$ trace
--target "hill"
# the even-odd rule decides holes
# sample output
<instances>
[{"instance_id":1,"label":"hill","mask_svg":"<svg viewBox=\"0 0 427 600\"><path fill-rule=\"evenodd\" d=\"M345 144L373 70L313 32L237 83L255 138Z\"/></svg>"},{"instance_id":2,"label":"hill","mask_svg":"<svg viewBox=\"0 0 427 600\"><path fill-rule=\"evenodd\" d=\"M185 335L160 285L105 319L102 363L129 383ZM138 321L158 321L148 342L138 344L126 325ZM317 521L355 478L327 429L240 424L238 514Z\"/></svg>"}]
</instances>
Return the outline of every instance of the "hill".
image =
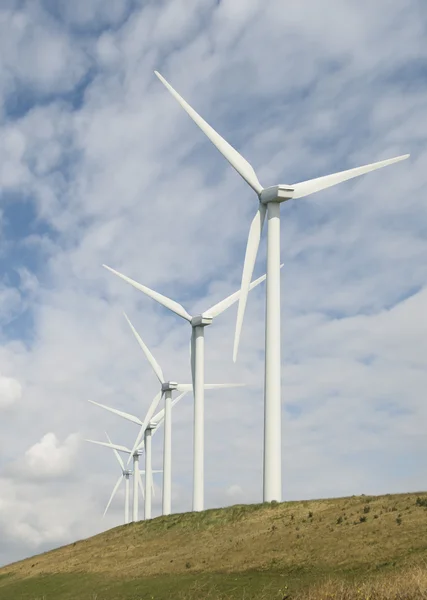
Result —
<instances>
[{"instance_id":1,"label":"hill","mask_svg":"<svg viewBox=\"0 0 427 600\"><path fill-rule=\"evenodd\" d=\"M391 598L400 588L413 591L404 598L427 598L427 494L417 493L371 497L363 496L333 499L237 506L194 513L177 514L118 527L101 534L7 566L0 570L0 600L134 600L172 598L239 598L325 598L329 592L343 598L360 597L360 581L368 581L371 596L378 587L379 597ZM387 596L384 585L390 588Z\"/></svg>"}]
</instances>

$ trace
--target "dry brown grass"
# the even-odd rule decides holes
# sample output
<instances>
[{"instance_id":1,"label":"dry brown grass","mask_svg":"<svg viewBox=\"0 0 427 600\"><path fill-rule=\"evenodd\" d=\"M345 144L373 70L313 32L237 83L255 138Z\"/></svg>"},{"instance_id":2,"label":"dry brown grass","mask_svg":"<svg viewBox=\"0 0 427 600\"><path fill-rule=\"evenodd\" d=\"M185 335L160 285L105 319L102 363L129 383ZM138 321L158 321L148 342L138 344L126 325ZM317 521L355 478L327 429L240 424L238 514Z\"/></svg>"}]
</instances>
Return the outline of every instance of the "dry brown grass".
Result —
<instances>
[{"instance_id":1,"label":"dry brown grass","mask_svg":"<svg viewBox=\"0 0 427 600\"><path fill-rule=\"evenodd\" d=\"M425 564L422 566L408 568L401 572L353 584L349 584L341 581L331 580L320 585L310 588L305 592L301 592L298 596L298 600L427 600L427 569Z\"/></svg>"}]
</instances>

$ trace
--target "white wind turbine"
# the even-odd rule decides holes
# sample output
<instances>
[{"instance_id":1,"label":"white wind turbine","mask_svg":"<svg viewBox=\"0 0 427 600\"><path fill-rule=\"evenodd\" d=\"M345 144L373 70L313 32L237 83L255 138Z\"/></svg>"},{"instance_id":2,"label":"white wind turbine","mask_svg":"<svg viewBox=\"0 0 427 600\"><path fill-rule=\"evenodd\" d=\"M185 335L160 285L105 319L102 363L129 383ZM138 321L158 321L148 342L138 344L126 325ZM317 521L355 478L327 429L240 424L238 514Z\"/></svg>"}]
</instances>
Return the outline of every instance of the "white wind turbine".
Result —
<instances>
[{"instance_id":1,"label":"white wind turbine","mask_svg":"<svg viewBox=\"0 0 427 600\"><path fill-rule=\"evenodd\" d=\"M151 519L151 498L148 492L150 486L151 474L158 471L152 471L151 466L151 438L156 432L165 419L165 409L163 409L155 415L144 430L148 430L144 441L138 445L134 454L142 452L144 445L146 449L145 456L146 461L145 470L145 488L146 486L144 514L145 519ZM123 418L140 426L140 428L144 427L143 422L136 416L126 412L89 400L89 402L113 413ZM188 393L185 391L172 401L171 405L171 409ZM133 451L128 449L126 450L130 455ZM108 445L103 442L102 445ZM171 459L168 460L170 465ZM153 496L154 494L154 486L153 488Z\"/></svg>"},{"instance_id":2,"label":"white wind turbine","mask_svg":"<svg viewBox=\"0 0 427 600\"><path fill-rule=\"evenodd\" d=\"M168 515L171 511L171 440L172 436L171 423L172 416L171 412L172 398L172 392L175 390L183 392L193 390L193 384L183 384L171 381L166 379L160 366L133 326L125 313L126 319L137 341L144 353L159 381L161 385L161 390L154 400L150 408L154 412L162 396L165 395L164 432L163 473L163 482L162 515ZM134 445L134 450L137 448L143 435L146 446L148 442L147 435L151 431L147 427L148 422L146 417ZM219 383L221 384L204 384L202 389L218 389L238 387L244 386L246 384ZM201 474L202 481L196 480L194 484L203 487L203 470ZM194 460L196 460L196 447L199 451L195 443L194 456ZM202 433L201 447L203 451L203 431ZM203 510L203 506L199 509Z\"/></svg>"},{"instance_id":3,"label":"white wind turbine","mask_svg":"<svg viewBox=\"0 0 427 600\"><path fill-rule=\"evenodd\" d=\"M204 380L204 328L212 323L214 318L220 315L228 308L238 301L240 294L239 290L197 316L191 316L181 304L143 285L107 266L102 265L107 269L190 323L192 328L191 343L191 368L193 385L194 405L193 479L193 511L201 511L204 507L204 389L210 389L214 387L232 387L228 385L219 385L211 384L205 385ZM249 291L266 279L265 274L250 284ZM163 375L152 365L158 378L162 383ZM164 464L164 478L169 477ZM166 510L168 510L168 501L166 496ZM146 347L140 344L145 353ZM146 353L148 360L152 361ZM165 424L165 437L167 432ZM131 325L135 335L137 334Z\"/></svg>"},{"instance_id":4,"label":"white wind turbine","mask_svg":"<svg viewBox=\"0 0 427 600\"><path fill-rule=\"evenodd\" d=\"M280 501L282 492L281 477L281 391L280 278L280 204L285 201L300 198L330 187L353 178L408 158L409 154L294 184L279 184L264 188L260 183L252 166L195 111L156 70L156 75L183 108L232 166L256 193L258 198L258 209L250 227L244 262L236 324L233 354L233 360L236 361L240 335L248 293L259 245L263 225L266 213L268 222L267 241L267 270L265 344L264 466L263 501Z\"/></svg>"},{"instance_id":5,"label":"white wind turbine","mask_svg":"<svg viewBox=\"0 0 427 600\"><path fill-rule=\"evenodd\" d=\"M138 518L138 487L139 487L143 497L145 496L140 474L142 473L138 468L134 473L126 468L121 457L118 452L119 451L127 453L131 453L130 449L124 446L115 444L112 443L107 433L106 434L109 443L90 440L85 440L89 442L111 448L115 455L121 469L122 473L119 477L114 487L102 517L104 518L112 501L123 479L125 480L125 499L124 520L125 524L129 523L129 479L132 474L134 474L134 496L133 500L134 504L134 510L133 519L135 522ZM155 495L154 486L151 481L151 488L153 496ZM146 482L147 493L150 498L150 493ZM162 471L155 470L151 473L158 473ZM141 471L144 475L147 471ZM138 465L138 461L134 464Z\"/></svg>"}]
</instances>

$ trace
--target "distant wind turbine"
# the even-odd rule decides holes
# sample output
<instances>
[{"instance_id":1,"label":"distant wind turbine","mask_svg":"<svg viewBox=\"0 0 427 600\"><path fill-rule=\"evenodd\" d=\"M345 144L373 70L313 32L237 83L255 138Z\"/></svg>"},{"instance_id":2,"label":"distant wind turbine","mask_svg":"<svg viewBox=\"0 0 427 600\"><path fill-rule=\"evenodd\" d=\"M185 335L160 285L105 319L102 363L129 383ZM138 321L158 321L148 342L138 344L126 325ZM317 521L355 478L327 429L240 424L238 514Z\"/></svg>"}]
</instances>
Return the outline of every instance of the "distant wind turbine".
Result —
<instances>
[{"instance_id":1,"label":"distant wind turbine","mask_svg":"<svg viewBox=\"0 0 427 600\"><path fill-rule=\"evenodd\" d=\"M107 433L106 434L109 443L87 440L88 442L104 446L112 449L120 466L122 473L119 477L114 487L102 517L104 518L112 501L123 479L125 480L125 489L124 520L125 524L129 523L129 479L132 474L134 475L134 495L133 500L134 504L133 519L134 521L138 520L138 487L139 487L143 497L145 496L143 487L140 475L141 471L137 468L134 473L130 470L126 469L122 459L118 452L119 451L124 452L129 454L132 451L127 447L115 444L112 443ZM149 479L148 484L146 479L146 487L148 495L150 498L150 494L148 491L150 488L154 497L154 486L151 479ZM152 473L158 473L162 471L152 471ZM138 460L134 464L138 465ZM146 470L141 472L145 474Z\"/></svg>"},{"instance_id":2,"label":"distant wind turbine","mask_svg":"<svg viewBox=\"0 0 427 600\"><path fill-rule=\"evenodd\" d=\"M149 424L145 427L144 432L147 431L144 441L138 445L134 453L141 453L145 446L145 457L146 461L145 472L145 479L146 491L150 488L151 468L151 438L156 432L165 420L165 409L163 409L153 416ZM89 402L123 418L138 425L140 428L144 427L143 422L136 416L131 414L102 404L88 399ZM151 519L151 502L149 494L145 493L145 519ZM171 404L171 410L188 392L185 391L173 400ZM129 456L133 450L128 450ZM171 464L170 458L166 463Z\"/></svg>"},{"instance_id":3,"label":"distant wind turbine","mask_svg":"<svg viewBox=\"0 0 427 600\"><path fill-rule=\"evenodd\" d=\"M194 385L177 383L166 379L160 366L133 326L125 313L126 319L137 341L144 353L159 381L161 385L161 390L154 400L148 412L154 412L162 396L165 395L164 432L163 475L163 487L162 510L163 515L168 515L171 511L171 440L172 436L171 425L171 418L172 392L175 390L183 392L186 391L192 391ZM150 430L147 426L151 418L146 417L134 445L134 450L137 448L143 436L146 438L150 435ZM245 384L221 383L216 384L204 384L202 389L218 389L240 387L245 386ZM203 468L197 474L193 485L203 490ZM194 460L200 461L199 454L200 448L195 442L194 447ZM203 453L203 420L201 421L202 431L200 445ZM203 501L200 509L198 510L203 510ZM146 443L148 439L143 439Z\"/></svg>"},{"instance_id":4,"label":"distant wind turbine","mask_svg":"<svg viewBox=\"0 0 427 600\"><path fill-rule=\"evenodd\" d=\"M212 306L202 313L196 316L191 316L181 304L143 285L107 266L102 266L108 270L147 295L188 322L192 328L190 352L190 356L194 401L193 482L193 511L202 511L204 506L204 389L211 389L204 382L204 328L212 323L214 319L239 300L240 290ZM250 284L249 289L251 290L267 278L265 274ZM163 474L166 478L166 470ZM156 375L160 378L156 371Z\"/></svg>"},{"instance_id":5,"label":"distant wind turbine","mask_svg":"<svg viewBox=\"0 0 427 600\"><path fill-rule=\"evenodd\" d=\"M267 274L266 297L265 348L264 467L263 497L264 501L280 501L282 492L281 473L281 357L280 286L280 204L285 201L304 197L353 178L408 158L408 154L294 184L279 184L264 188L260 183L252 165L209 125L178 93L156 70L156 75L191 118L199 127L231 165L255 192L258 198L258 209L250 227L244 262L234 341L233 360L236 361L244 313L265 217L267 212L268 225L267 238Z\"/></svg>"}]
</instances>

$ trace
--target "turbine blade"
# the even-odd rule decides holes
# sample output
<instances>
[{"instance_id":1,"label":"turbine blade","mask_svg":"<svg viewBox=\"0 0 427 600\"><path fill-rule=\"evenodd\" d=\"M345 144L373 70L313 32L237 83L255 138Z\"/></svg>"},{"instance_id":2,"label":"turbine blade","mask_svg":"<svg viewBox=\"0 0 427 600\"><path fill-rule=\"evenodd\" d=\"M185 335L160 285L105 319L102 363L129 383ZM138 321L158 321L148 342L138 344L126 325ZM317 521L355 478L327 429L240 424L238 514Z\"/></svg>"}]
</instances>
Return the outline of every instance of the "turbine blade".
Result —
<instances>
[{"instance_id":1,"label":"turbine blade","mask_svg":"<svg viewBox=\"0 0 427 600\"><path fill-rule=\"evenodd\" d=\"M238 290L220 302L216 304L204 312L201 316L214 318L222 313L240 299L241 290ZM264 275L255 280L250 284L249 289L250 290L257 286L266 279L266 273ZM284 263L280 264L280 268L284 267Z\"/></svg>"},{"instance_id":2,"label":"turbine blade","mask_svg":"<svg viewBox=\"0 0 427 600\"><path fill-rule=\"evenodd\" d=\"M163 423L165 410L164 408L160 411L153 417L151 422L155 424L154 426L155 428L153 432L156 431L159 426ZM185 391L172 401L171 407L173 408L178 402L180 400L188 393Z\"/></svg>"},{"instance_id":3,"label":"turbine blade","mask_svg":"<svg viewBox=\"0 0 427 600\"><path fill-rule=\"evenodd\" d=\"M151 421L154 413L158 406L163 396L164 392L160 391L155 397L152 402L147 412L142 426L144 430L147 428Z\"/></svg>"},{"instance_id":4,"label":"turbine blade","mask_svg":"<svg viewBox=\"0 0 427 600\"><path fill-rule=\"evenodd\" d=\"M145 498L144 488L143 483L141 477L141 472L138 470L137 472L138 486L142 494L143 498Z\"/></svg>"},{"instance_id":5,"label":"turbine blade","mask_svg":"<svg viewBox=\"0 0 427 600\"><path fill-rule=\"evenodd\" d=\"M104 518L107 511L118 489L123 478L123 475L120 475L120 476L116 483L114 487L111 495L104 512L103 515Z\"/></svg>"},{"instance_id":6,"label":"turbine blade","mask_svg":"<svg viewBox=\"0 0 427 600\"><path fill-rule=\"evenodd\" d=\"M144 426L141 426L140 430L136 439L134 445L130 454L128 458L127 465L129 464L131 458L136 451L140 449L141 441L142 439L142 445L144 444L143 439L145 430Z\"/></svg>"},{"instance_id":7,"label":"turbine blade","mask_svg":"<svg viewBox=\"0 0 427 600\"><path fill-rule=\"evenodd\" d=\"M187 391L185 391L182 393L173 400L171 406L173 408L187 393ZM163 471L158 471L161 472Z\"/></svg>"},{"instance_id":8,"label":"turbine blade","mask_svg":"<svg viewBox=\"0 0 427 600\"><path fill-rule=\"evenodd\" d=\"M142 421L137 417L128 413L107 406L96 402L91 400L87 401L91 403L111 412L139 425L142 425Z\"/></svg>"},{"instance_id":9,"label":"turbine blade","mask_svg":"<svg viewBox=\"0 0 427 600\"><path fill-rule=\"evenodd\" d=\"M300 198L330 187L334 186L340 183L378 169L401 161L406 159L411 155L408 154L386 160L351 169L321 177L294 184L290 187L294 188L293 198Z\"/></svg>"},{"instance_id":10,"label":"turbine blade","mask_svg":"<svg viewBox=\"0 0 427 600\"><path fill-rule=\"evenodd\" d=\"M125 313L123 313L135 337L143 351L153 370L159 380L161 384L165 381L163 372L160 366L146 345L143 341Z\"/></svg>"},{"instance_id":11,"label":"turbine blade","mask_svg":"<svg viewBox=\"0 0 427 600\"><path fill-rule=\"evenodd\" d=\"M130 449L124 446L119 445L115 444L111 444L104 442L97 441L86 439L87 442L103 446L110 448L116 448L114 449L127 453L131 453Z\"/></svg>"},{"instance_id":12,"label":"turbine blade","mask_svg":"<svg viewBox=\"0 0 427 600\"><path fill-rule=\"evenodd\" d=\"M154 499L155 496L155 489L153 479L152 477L151 485L152 491L152 495Z\"/></svg>"},{"instance_id":13,"label":"turbine blade","mask_svg":"<svg viewBox=\"0 0 427 600\"><path fill-rule=\"evenodd\" d=\"M159 293L139 283L104 264L102 266L125 281L129 283L134 287L159 303L173 312L185 319L191 322L191 315L189 315L182 305Z\"/></svg>"},{"instance_id":14,"label":"turbine blade","mask_svg":"<svg viewBox=\"0 0 427 600\"><path fill-rule=\"evenodd\" d=\"M219 151L228 161L231 165L254 190L259 195L263 189L253 168L247 160L242 156L199 115L156 70L155 72L156 75L178 102L191 118L199 127L216 147Z\"/></svg>"},{"instance_id":15,"label":"turbine blade","mask_svg":"<svg viewBox=\"0 0 427 600\"><path fill-rule=\"evenodd\" d=\"M149 424L156 409L163 395L163 392L159 392L155 397L152 402L148 410L135 442L128 460L128 465L132 455L143 446L144 442L143 442L142 438L143 438L145 430ZM142 444L141 445L141 440L142 440Z\"/></svg>"},{"instance_id":16,"label":"turbine blade","mask_svg":"<svg viewBox=\"0 0 427 600\"><path fill-rule=\"evenodd\" d=\"M116 448L112 447L113 451L120 466L123 472L125 469L125 467L123 461ZM112 442L107 433L106 431L105 433L109 443L113 446Z\"/></svg>"},{"instance_id":17,"label":"turbine blade","mask_svg":"<svg viewBox=\"0 0 427 600\"><path fill-rule=\"evenodd\" d=\"M190 384L178 384L176 389L179 391L184 392L192 392L193 390L193 385L192 383Z\"/></svg>"},{"instance_id":18,"label":"turbine blade","mask_svg":"<svg viewBox=\"0 0 427 600\"><path fill-rule=\"evenodd\" d=\"M266 205L260 203L258 210L251 224L249 232L244 262L238 308L235 332L233 354L233 361L236 362L238 349L243 321L250 285L260 242L261 234L265 218L266 210Z\"/></svg>"},{"instance_id":19,"label":"turbine blade","mask_svg":"<svg viewBox=\"0 0 427 600\"><path fill-rule=\"evenodd\" d=\"M227 384L205 384L204 387L205 390L213 389L241 387L247 386L249 384L235 383L229 383L231 384L225 383ZM190 384L178 384L176 389L180 391L192 391L194 385Z\"/></svg>"}]
</instances>

